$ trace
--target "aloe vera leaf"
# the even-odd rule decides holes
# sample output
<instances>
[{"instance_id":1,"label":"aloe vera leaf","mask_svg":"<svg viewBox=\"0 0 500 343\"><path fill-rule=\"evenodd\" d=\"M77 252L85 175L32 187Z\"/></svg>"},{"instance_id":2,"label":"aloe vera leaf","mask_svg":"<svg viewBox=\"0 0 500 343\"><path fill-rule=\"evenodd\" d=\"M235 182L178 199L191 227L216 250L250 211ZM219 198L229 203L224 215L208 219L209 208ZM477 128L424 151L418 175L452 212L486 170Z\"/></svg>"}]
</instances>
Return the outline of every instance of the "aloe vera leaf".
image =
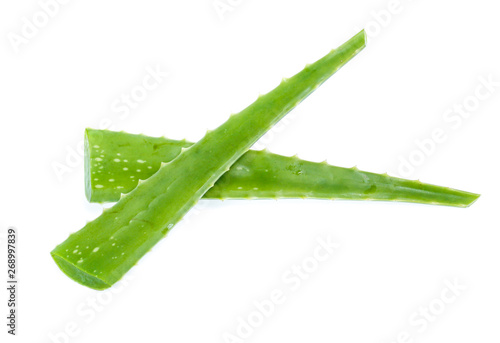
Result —
<instances>
[{"instance_id":1,"label":"aloe vera leaf","mask_svg":"<svg viewBox=\"0 0 500 343\"><path fill-rule=\"evenodd\" d=\"M223 124L214 130L209 132L198 142L186 149L170 162L162 164L158 172L138 185L133 191L123 197L113 206L55 248L51 253L55 261L62 271L75 281L94 289L106 289L115 283L147 253L174 226L235 161L277 122L360 51L364 48L366 40L365 32L361 31L347 42L289 79L284 79L277 88L259 97L255 102L239 113L233 115Z\"/></svg>"},{"instance_id":2,"label":"aloe vera leaf","mask_svg":"<svg viewBox=\"0 0 500 343\"><path fill-rule=\"evenodd\" d=\"M249 150L233 164L228 172L223 175L203 197L219 199L278 198L301 198L398 201L461 207L468 207L478 198L477 194L422 183L418 181L400 179L383 174L378 174L361 171L355 168L345 168L306 161L293 157L280 156L266 151L257 151ZM122 193L128 193L136 187L139 179L149 178L159 169L162 162L169 162L181 153L181 149L191 146L191 142L152 137L105 130L87 129L85 135L85 186L87 199L92 202L111 202L118 201Z\"/></svg>"}]
</instances>

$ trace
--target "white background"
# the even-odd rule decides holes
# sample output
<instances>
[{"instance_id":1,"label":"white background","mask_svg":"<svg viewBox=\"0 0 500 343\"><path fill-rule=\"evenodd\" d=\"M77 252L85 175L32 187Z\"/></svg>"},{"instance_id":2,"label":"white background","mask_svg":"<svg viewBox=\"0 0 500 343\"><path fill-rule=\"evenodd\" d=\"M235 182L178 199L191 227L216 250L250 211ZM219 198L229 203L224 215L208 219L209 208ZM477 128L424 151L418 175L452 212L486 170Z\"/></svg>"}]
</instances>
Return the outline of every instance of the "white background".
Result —
<instances>
[{"instance_id":1,"label":"white background","mask_svg":"<svg viewBox=\"0 0 500 343\"><path fill-rule=\"evenodd\" d=\"M500 61L498 5L490 0L462 1L401 0L397 6L387 0L297 1L232 0L231 10L219 15L210 1L69 1L19 45L11 44L12 36L21 36L25 20L43 20L38 1L4 1L0 6L2 38L0 46L0 136L1 162L0 174L1 282L6 278L5 232L10 225L19 230L19 325L17 338L6 335L7 293L0 294L1 342L225 342L224 333L237 334L239 316L245 320L256 310L254 303L268 299L275 288L284 292L286 299L242 342L445 342L498 341L500 316L499 233L498 165L500 89L499 85L459 123L457 114L444 112L473 99L480 77L500 81ZM471 208L461 209L411 204L310 200L256 201L204 201L133 269L126 283L104 294L78 285L61 273L49 256L52 248L101 212L103 206L86 203L83 184L83 163L68 151L77 151L85 127L98 128L103 121L112 122L112 129L194 141L276 85L342 43L364 26L369 30L368 47L291 113L287 121L260 142L274 152L349 167L411 178L483 194ZM312 254L320 238L339 242L339 248L294 290L281 277ZM111 108L118 98L141 84L149 67L171 72L125 118ZM421 156L415 141L425 141L440 127L447 136L410 172L400 175L401 158ZM447 280L467 287L441 308L443 291L447 296ZM53 168L69 159L72 165L59 179ZM418 309L431 306L436 316L423 322ZM94 301L99 312L87 305Z\"/></svg>"}]
</instances>

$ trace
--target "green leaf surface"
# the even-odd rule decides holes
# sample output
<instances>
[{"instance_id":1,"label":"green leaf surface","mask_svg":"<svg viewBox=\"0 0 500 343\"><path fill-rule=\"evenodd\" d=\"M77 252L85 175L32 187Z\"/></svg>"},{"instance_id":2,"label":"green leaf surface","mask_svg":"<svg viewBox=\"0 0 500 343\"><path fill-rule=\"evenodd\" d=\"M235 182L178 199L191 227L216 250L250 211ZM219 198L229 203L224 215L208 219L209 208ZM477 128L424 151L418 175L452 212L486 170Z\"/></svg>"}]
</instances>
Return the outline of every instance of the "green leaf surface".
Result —
<instances>
[{"instance_id":1,"label":"green leaf surface","mask_svg":"<svg viewBox=\"0 0 500 343\"><path fill-rule=\"evenodd\" d=\"M162 164L157 173L138 185L134 190L119 200L112 208L105 210L101 216L90 222L54 249L51 253L55 261L64 273L77 282L94 289L105 289L117 282L131 268L162 238L242 155L263 135L275 124L366 46L366 33L362 31L351 39L316 62L289 79L284 79L278 87L266 94L259 97L255 102L239 113L233 115L223 124L214 130L209 132L199 141L185 150L170 162Z\"/></svg>"},{"instance_id":2,"label":"green leaf surface","mask_svg":"<svg viewBox=\"0 0 500 343\"><path fill-rule=\"evenodd\" d=\"M422 183L422 182L391 177L385 174L378 174L361 171L355 168L345 168L333 166L323 163L316 163L302 160L296 157L285 157L265 151L257 151L249 150L233 164L228 172L223 175L202 197L210 199L254 199L305 198L328 199L397 201L463 207L469 206L478 198L477 194ZM87 199L92 202L114 202L119 200L122 193L128 193L137 187L139 179L144 180L156 173L162 162L169 162L181 153L181 150L194 144L184 140L178 141L162 137L155 137L103 130L87 129L85 135L85 183Z\"/></svg>"}]
</instances>

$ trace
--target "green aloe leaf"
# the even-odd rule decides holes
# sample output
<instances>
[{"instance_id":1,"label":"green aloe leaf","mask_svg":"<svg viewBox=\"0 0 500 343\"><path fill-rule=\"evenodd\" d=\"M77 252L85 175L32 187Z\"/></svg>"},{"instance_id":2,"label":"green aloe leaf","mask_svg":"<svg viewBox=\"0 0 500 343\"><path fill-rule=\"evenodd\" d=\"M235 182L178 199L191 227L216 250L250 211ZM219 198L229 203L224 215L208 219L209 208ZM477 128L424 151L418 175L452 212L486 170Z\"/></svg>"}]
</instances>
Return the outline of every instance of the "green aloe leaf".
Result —
<instances>
[{"instance_id":1,"label":"green aloe leaf","mask_svg":"<svg viewBox=\"0 0 500 343\"><path fill-rule=\"evenodd\" d=\"M418 181L406 180L389 176L361 171L355 168L344 168L301 160L296 157L285 157L265 151L256 151L250 150L233 164L228 172L224 174L204 196L204 198L226 199L299 198L398 201L462 207L467 207L478 198L477 194L422 183ZM182 148L190 147L193 143L168 139L163 137L155 137L103 130L87 129L85 135L85 186L87 199L92 202L111 202L118 201L122 193L128 193L138 186L138 180L147 179L157 172L162 162L169 162L181 153Z\"/></svg>"},{"instance_id":2,"label":"green aloe leaf","mask_svg":"<svg viewBox=\"0 0 500 343\"><path fill-rule=\"evenodd\" d=\"M94 289L106 289L115 283L147 253L181 219L230 167L237 160L264 134L276 123L365 47L366 39L365 31L361 31L351 39L316 62L289 79L284 79L277 88L259 97L255 102L239 113L231 116L226 122L214 130L209 132L198 142L186 149L170 162L164 163L156 173L138 186L95 220L90 222L54 249L51 254L57 264L64 273L77 282Z\"/></svg>"}]
</instances>

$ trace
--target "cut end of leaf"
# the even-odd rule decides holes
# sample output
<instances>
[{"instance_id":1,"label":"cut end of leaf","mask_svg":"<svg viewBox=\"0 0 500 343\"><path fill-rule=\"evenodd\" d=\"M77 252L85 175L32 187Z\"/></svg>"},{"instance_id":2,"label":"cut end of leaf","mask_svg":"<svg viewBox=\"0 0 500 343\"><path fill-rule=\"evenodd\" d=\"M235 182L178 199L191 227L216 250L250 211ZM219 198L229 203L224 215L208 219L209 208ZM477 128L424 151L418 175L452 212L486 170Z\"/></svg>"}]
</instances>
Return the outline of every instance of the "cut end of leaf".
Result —
<instances>
[{"instance_id":1,"label":"cut end of leaf","mask_svg":"<svg viewBox=\"0 0 500 343\"><path fill-rule=\"evenodd\" d=\"M86 129L84 136L84 169L85 191L85 196L89 202L93 202L92 195L92 177L91 172L92 168L91 163L91 153L89 145L89 129Z\"/></svg>"},{"instance_id":2,"label":"cut end of leaf","mask_svg":"<svg viewBox=\"0 0 500 343\"><path fill-rule=\"evenodd\" d=\"M363 47L365 47L367 42L367 37L366 33L364 29L363 29L354 37L358 37L359 39L363 39L364 42Z\"/></svg>"},{"instance_id":3,"label":"cut end of leaf","mask_svg":"<svg viewBox=\"0 0 500 343\"><path fill-rule=\"evenodd\" d=\"M74 264L68 261L54 252L52 252L51 255L56 263L63 273L73 280L80 284L96 290L104 290L112 286L94 275L92 275L80 269Z\"/></svg>"}]
</instances>

